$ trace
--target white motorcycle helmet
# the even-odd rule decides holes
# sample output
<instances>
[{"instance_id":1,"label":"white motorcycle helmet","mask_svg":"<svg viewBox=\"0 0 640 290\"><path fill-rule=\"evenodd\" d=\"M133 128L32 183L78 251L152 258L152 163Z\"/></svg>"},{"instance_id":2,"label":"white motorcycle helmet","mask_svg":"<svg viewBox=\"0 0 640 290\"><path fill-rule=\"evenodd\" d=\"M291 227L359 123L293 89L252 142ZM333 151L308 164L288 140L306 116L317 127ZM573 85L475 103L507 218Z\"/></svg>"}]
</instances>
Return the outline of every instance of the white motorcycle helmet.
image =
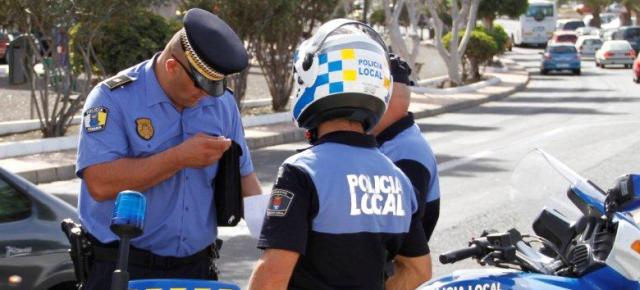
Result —
<instances>
[{"instance_id":1,"label":"white motorcycle helmet","mask_svg":"<svg viewBox=\"0 0 640 290\"><path fill-rule=\"evenodd\" d=\"M360 22L344 19L336 19L323 24L315 34L299 46L294 57L294 67L295 97L291 106L293 117L298 126L310 130L315 129L322 122L333 119L340 118L361 122L366 131L374 127L385 112L391 94L392 84L389 62L389 55L386 46L379 35L369 26Z\"/></svg>"}]
</instances>

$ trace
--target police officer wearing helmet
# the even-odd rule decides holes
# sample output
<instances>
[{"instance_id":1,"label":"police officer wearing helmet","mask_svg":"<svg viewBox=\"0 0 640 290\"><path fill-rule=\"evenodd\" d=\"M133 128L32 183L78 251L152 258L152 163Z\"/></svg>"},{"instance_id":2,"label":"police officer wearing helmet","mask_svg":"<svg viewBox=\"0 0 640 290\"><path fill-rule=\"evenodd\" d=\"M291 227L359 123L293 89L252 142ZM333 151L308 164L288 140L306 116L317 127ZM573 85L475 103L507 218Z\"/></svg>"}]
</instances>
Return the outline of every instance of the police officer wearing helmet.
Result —
<instances>
[{"instance_id":1,"label":"police officer wearing helmet","mask_svg":"<svg viewBox=\"0 0 640 290\"><path fill-rule=\"evenodd\" d=\"M422 134L420 128L415 124L412 112L408 112L411 93L408 86L413 84L409 78L411 70L408 64L398 56L391 55L391 73L393 77L393 93L389 102L388 107L380 121L370 132L376 136L380 151L392 160L407 176L418 192L419 202L424 204L424 212L422 218L422 222L427 242L429 241L439 217L440 199L439 179L436 158L428 142ZM431 259L429 259L428 269L431 274Z\"/></svg>"},{"instance_id":2,"label":"police officer wearing helmet","mask_svg":"<svg viewBox=\"0 0 640 290\"><path fill-rule=\"evenodd\" d=\"M243 151L240 161L242 196L260 194L260 187L254 171L247 145L244 138L241 120L232 92L225 88L225 76L244 70L249 62L242 42L229 26L215 15L200 9L190 9L184 17L184 28L175 34L163 50L148 60L125 70L95 87L88 96L84 109L84 118L80 136L76 173L82 180L78 208L81 222L93 245L92 253L93 261L85 289L109 289L117 255L117 238L109 229L111 215L117 193L129 188L145 194L147 205L144 234L131 242L129 271L131 279L152 278L210 278L210 247L217 237L217 226L214 196L220 193L212 185L218 169L218 160L234 141Z\"/></svg>"},{"instance_id":3,"label":"police officer wearing helmet","mask_svg":"<svg viewBox=\"0 0 640 290\"><path fill-rule=\"evenodd\" d=\"M338 18L324 24L313 37L301 44L294 59L294 79L298 85L296 97L292 104L292 112L297 124L309 130L312 147L287 159L280 168L271 195L258 245L264 252L252 274L249 289L253 290L262 289L413 289L427 280L427 252L425 236L418 218L418 204L414 190L408 178L386 157L378 150L374 137L365 133L377 123L384 112L391 92L391 78L385 45L375 31L359 22ZM394 256L398 271L385 283L383 275L384 263Z\"/></svg>"}]
</instances>

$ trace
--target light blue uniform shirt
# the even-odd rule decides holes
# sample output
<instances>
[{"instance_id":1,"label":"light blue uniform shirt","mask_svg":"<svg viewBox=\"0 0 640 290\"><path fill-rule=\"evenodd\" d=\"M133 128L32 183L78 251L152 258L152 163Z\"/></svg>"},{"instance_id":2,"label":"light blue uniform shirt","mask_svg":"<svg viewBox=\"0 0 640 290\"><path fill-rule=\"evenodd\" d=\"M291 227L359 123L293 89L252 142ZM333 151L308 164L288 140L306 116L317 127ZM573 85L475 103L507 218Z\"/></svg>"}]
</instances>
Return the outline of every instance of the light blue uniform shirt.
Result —
<instances>
[{"instance_id":1,"label":"light blue uniform shirt","mask_svg":"<svg viewBox=\"0 0 640 290\"><path fill-rule=\"evenodd\" d=\"M252 173L253 169L249 150L245 141L241 118L232 93L228 91L222 96L216 98L209 96L205 97L194 107L186 108L181 112L177 111L160 86L153 70L154 57L122 72L135 80L123 87L111 90L103 83L96 86L88 96L83 112L100 112L107 117L85 117L81 128L76 169L76 173L80 178L84 169L92 165L122 158L142 158L164 151L181 143L198 133L227 137L238 143L243 151L240 162L242 176ZM133 246L150 251L157 255L182 257L194 254L212 243L218 235L212 185L218 167L216 163L201 169L186 168L144 192L147 202L147 207L143 235L131 241ZM109 229L114 201L97 202L90 195L83 179L78 204L81 223L90 233L103 243L114 241L118 238ZM149 119L153 128L153 136L147 140L139 132L136 119Z\"/></svg>"},{"instance_id":2,"label":"light blue uniform shirt","mask_svg":"<svg viewBox=\"0 0 640 290\"><path fill-rule=\"evenodd\" d=\"M421 132L419 127L414 122L413 115L409 114L408 116L403 118L392 125L384 131L389 139L382 142L379 148L381 152L391 159L394 163L403 160L412 160L418 162L428 170L430 174L429 186L427 191L426 202L431 202L440 198L440 191L438 171L435 156L431 147Z\"/></svg>"}]
</instances>

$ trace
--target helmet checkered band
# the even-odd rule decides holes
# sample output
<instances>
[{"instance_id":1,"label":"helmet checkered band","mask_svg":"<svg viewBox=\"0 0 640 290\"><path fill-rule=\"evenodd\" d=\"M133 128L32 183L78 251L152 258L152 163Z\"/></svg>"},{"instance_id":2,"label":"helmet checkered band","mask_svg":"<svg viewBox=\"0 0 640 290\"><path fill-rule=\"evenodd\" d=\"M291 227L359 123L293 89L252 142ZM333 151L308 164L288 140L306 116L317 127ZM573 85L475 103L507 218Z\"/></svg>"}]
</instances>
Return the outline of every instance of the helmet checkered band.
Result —
<instances>
[{"instance_id":1,"label":"helmet checkered band","mask_svg":"<svg viewBox=\"0 0 640 290\"><path fill-rule=\"evenodd\" d=\"M217 81L224 79L225 75L215 70L208 65L197 55L189 42L188 38L184 29L182 29L180 37L183 49L184 49L185 55L189 62L197 71L208 79L212 80Z\"/></svg>"}]
</instances>

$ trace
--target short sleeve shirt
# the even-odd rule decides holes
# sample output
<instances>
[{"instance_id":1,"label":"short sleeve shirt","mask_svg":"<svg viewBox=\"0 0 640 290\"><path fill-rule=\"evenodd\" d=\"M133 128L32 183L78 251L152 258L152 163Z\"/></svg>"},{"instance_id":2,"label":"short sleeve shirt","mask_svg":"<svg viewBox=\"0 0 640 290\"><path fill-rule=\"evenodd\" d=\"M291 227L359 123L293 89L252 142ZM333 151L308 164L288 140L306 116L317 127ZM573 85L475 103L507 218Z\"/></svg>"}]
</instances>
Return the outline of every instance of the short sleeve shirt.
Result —
<instances>
[{"instance_id":1,"label":"short sleeve shirt","mask_svg":"<svg viewBox=\"0 0 640 290\"><path fill-rule=\"evenodd\" d=\"M302 254L289 283L289 289L383 289L383 270L386 260L398 254L406 256L420 256L426 254L427 250L420 220L416 215L418 206L414 189L406 176L387 157L380 153L373 137L351 132L334 132L322 137L317 145L286 160L281 168L274 186L258 245L262 249L284 249Z\"/></svg>"},{"instance_id":2,"label":"short sleeve shirt","mask_svg":"<svg viewBox=\"0 0 640 290\"><path fill-rule=\"evenodd\" d=\"M241 118L233 96L230 91L219 97L206 96L195 106L178 112L159 84L153 69L155 57L119 73L128 76L133 81L120 87L111 89L104 83L98 84L90 93L83 109L83 123L80 129L76 174L81 178L84 169L90 166L123 158L141 158L148 157L178 145L198 133L228 137L240 145L243 151L240 162L242 176L254 172L249 150L245 141ZM143 235L133 240L131 245L165 256L186 256L196 253L212 243L217 235L212 182L219 166L215 163L202 169L186 168L144 192L147 202L147 207ZM80 219L89 232L104 244L113 241L118 238L109 230L110 220L114 204L114 200L98 202L92 198L83 179L78 204Z\"/></svg>"}]
</instances>

